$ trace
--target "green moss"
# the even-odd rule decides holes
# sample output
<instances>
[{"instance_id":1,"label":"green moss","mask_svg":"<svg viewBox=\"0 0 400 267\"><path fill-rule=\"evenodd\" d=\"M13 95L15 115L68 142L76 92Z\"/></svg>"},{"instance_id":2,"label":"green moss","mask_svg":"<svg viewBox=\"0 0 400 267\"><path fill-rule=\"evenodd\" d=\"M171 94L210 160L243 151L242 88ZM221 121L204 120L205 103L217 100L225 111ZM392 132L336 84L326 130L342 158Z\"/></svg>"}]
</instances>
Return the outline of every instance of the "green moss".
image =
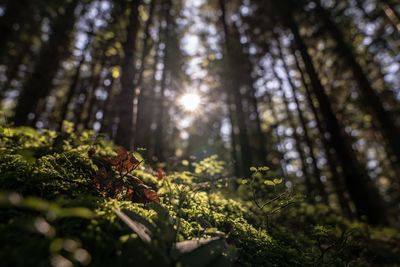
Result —
<instances>
[{"instance_id":1,"label":"green moss","mask_svg":"<svg viewBox=\"0 0 400 267\"><path fill-rule=\"evenodd\" d=\"M224 163L213 157L194 164L194 172L172 172L160 181L149 166L142 166L132 174L158 191L164 212L157 211L150 205L130 202L118 196L114 199L105 197L96 189L93 179L98 168L88 155L88 150L94 150L99 157L115 155L113 144L95 136L91 131L78 135L69 132L59 133L44 130L40 132L29 128L0 128L0 242L5 245L0 252L0 261L7 266L49 266L53 260L65 260L77 265L85 265L88 260L84 261L75 255L79 250L82 255L88 253L92 266L128 266L170 265L174 262L170 257L169 239L176 241L224 236L230 245L236 248L236 266L375 266L400 264L399 250L400 238L398 231L390 228L372 228L362 223L347 220L327 206L312 206L299 202L267 218L244 193L237 194L228 189L225 182ZM145 219L155 230L152 245L144 244L138 237L115 213L116 209L130 211ZM17 192L10 195L6 192Z\"/></svg>"}]
</instances>

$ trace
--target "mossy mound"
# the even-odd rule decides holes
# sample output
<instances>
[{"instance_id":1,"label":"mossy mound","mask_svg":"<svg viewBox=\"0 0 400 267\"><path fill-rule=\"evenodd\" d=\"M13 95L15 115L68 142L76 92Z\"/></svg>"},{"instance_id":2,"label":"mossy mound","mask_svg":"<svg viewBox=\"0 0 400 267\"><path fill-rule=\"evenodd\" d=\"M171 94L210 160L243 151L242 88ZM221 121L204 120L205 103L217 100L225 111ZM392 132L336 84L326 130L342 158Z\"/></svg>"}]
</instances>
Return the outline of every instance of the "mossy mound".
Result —
<instances>
[{"instance_id":1,"label":"mossy mound","mask_svg":"<svg viewBox=\"0 0 400 267\"><path fill-rule=\"evenodd\" d=\"M116 146L88 131L78 135L68 131L61 133L45 130L38 131L28 128L0 128L0 241L2 245L0 260L3 266L194 266L400 266L400 235L396 230L388 228L372 228L360 222L350 222L328 207L307 205L297 199L286 208L278 210L266 219L266 213L260 210L245 194L232 191L224 174L223 163L214 157L192 165L192 171L172 172L166 175L155 172L144 163L127 175L116 172L122 184L133 178L147 198L127 197L132 192L119 185L101 186L96 181L101 167L97 161L115 156ZM205 240L206 244L186 254L181 252L189 247L187 240ZM116 211L122 211L135 225L144 226L144 232L133 230ZM152 190L157 191L157 198L146 195ZM147 234L151 242L142 241ZM276 207L265 207L271 211ZM180 244L185 247L179 251Z\"/></svg>"}]
</instances>

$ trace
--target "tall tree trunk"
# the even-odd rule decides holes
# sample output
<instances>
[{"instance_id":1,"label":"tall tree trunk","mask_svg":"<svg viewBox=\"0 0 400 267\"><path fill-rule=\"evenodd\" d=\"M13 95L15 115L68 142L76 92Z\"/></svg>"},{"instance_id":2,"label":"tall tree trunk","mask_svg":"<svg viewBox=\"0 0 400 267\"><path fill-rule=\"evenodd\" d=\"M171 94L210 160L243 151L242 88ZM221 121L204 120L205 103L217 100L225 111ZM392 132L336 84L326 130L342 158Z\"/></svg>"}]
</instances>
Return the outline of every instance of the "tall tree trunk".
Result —
<instances>
[{"instance_id":1,"label":"tall tree trunk","mask_svg":"<svg viewBox=\"0 0 400 267\"><path fill-rule=\"evenodd\" d=\"M141 127L143 122L140 121L143 113L141 109L146 109L148 104L144 105L145 100L145 96L143 94L142 87L143 73L146 68L146 58L151 50L150 42L151 43L150 27L153 22L154 13L156 4L156 0L151 0L149 10L149 16L145 25L143 41L142 46L142 50L140 64L136 80L136 98L138 99L136 109L134 121L134 148L142 141L136 141L139 137L140 133L143 129L137 127ZM144 148L144 146L139 145L140 147Z\"/></svg>"},{"instance_id":2,"label":"tall tree trunk","mask_svg":"<svg viewBox=\"0 0 400 267\"><path fill-rule=\"evenodd\" d=\"M327 29L335 40L337 45L337 51L347 63L353 73L355 79L358 84L358 87L363 101L369 109L374 118L374 122L377 123L386 142L387 151L391 151L389 159L392 161L392 165L400 166L400 130L392 116L385 108L378 94L372 86L361 66L357 61L350 45L346 42L342 32L341 31L331 18L329 13L319 4L319 1L314 1L316 4L316 10L319 16L323 21Z\"/></svg>"},{"instance_id":3,"label":"tall tree trunk","mask_svg":"<svg viewBox=\"0 0 400 267\"><path fill-rule=\"evenodd\" d=\"M141 91L138 97L138 104L135 135L134 144L135 148L142 148L146 149L142 152L143 156L147 157L151 155L150 151L151 147L151 138L150 138L152 130L151 127L155 120L155 111L154 107L155 101L155 88L157 85L156 74L157 70L157 66L161 59L160 46L161 42L159 39L155 46L154 63L153 61L151 82L147 90L141 90Z\"/></svg>"},{"instance_id":4,"label":"tall tree trunk","mask_svg":"<svg viewBox=\"0 0 400 267\"><path fill-rule=\"evenodd\" d=\"M338 171L339 164L337 160L332 153L332 150L325 135L325 131L319 115L317 108L314 103L313 98L304 73L297 56L295 49L293 48L292 50L295 61L296 67L300 74L301 81L304 88L308 104L314 116L315 121L319 132L321 141L323 145L329 168L331 174L331 178L334 190L337 196L340 207L344 214L351 218L353 217L353 215L349 204L350 200L349 200L347 191L344 185L343 186L342 175Z\"/></svg>"},{"instance_id":5,"label":"tall tree trunk","mask_svg":"<svg viewBox=\"0 0 400 267\"><path fill-rule=\"evenodd\" d=\"M251 107L250 111L254 114L254 122L256 127L255 132L256 145L255 150L257 154L258 164L265 165L270 165L267 159L267 140L265 134L262 129L262 123L259 111L259 105L258 100L256 96L256 89L254 85L254 81L252 77L251 69L245 69L244 72L246 81L248 85L248 91L247 93L250 107ZM245 59L248 66L251 66L251 62L248 54L244 54Z\"/></svg>"},{"instance_id":6,"label":"tall tree trunk","mask_svg":"<svg viewBox=\"0 0 400 267\"><path fill-rule=\"evenodd\" d=\"M100 131L98 132L106 134L110 139L114 139L114 130L113 132L114 121L116 113L115 105L113 105L117 96L114 91L114 87L115 79L111 74L110 77L110 84L107 88L107 92L108 94L103 106L103 114Z\"/></svg>"},{"instance_id":7,"label":"tall tree trunk","mask_svg":"<svg viewBox=\"0 0 400 267\"><path fill-rule=\"evenodd\" d=\"M226 59L227 61L227 77L225 77L227 86L226 90L228 94L232 95L234 106L235 104L235 113L237 117L237 121L239 132L239 141L241 153L242 171L242 175L246 176L250 175L250 170L249 170L252 165L252 154L248 138L248 134L247 130L246 121L243 110L242 97L240 90L239 83L235 81L236 76L234 71L230 62L234 55L230 42L231 40L227 22L226 17L225 0L219 0L219 2L221 13L220 19L223 29L225 40Z\"/></svg>"},{"instance_id":8,"label":"tall tree trunk","mask_svg":"<svg viewBox=\"0 0 400 267\"><path fill-rule=\"evenodd\" d=\"M330 135L329 141L331 145L335 150L342 167L346 185L349 193L356 207L358 217L363 219L364 215L370 224L387 224L388 220L384 204L378 192L367 175L357 158L351 146L348 142L348 138L344 131L343 127L339 122L332 109L330 101L320 80L317 72L313 64L312 59L308 52L307 47L302 38L299 31L298 26L294 20L292 12L286 8L289 8L281 3L277 2L277 6L279 10L282 19L287 24L293 35L297 48L300 52L308 74L317 100L326 125L326 128Z\"/></svg>"},{"instance_id":9,"label":"tall tree trunk","mask_svg":"<svg viewBox=\"0 0 400 267\"><path fill-rule=\"evenodd\" d=\"M77 0L72 0L66 7L63 13L55 21L48 41L41 50L37 63L31 76L27 79L20 96L15 110L14 121L15 125L23 125L29 123L28 115L35 112L40 100L44 99L48 95L52 88L52 83L62 61L68 54L68 49L71 39L71 33L74 27L75 21L74 11L78 2ZM38 113L34 115L37 117Z\"/></svg>"},{"instance_id":10,"label":"tall tree trunk","mask_svg":"<svg viewBox=\"0 0 400 267\"><path fill-rule=\"evenodd\" d=\"M288 65L287 65L285 56L283 54L282 47L280 43L279 36L275 33L274 33L277 44L279 56L283 62L283 66L289 85L291 91L296 105L296 110L298 114L300 123L304 133L304 140L309 150L309 155L312 161L312 165L315 183L319 196L324 203L328 204L328 200L324 185L321 180L321 172L317 164L317 160L314 152L314 148L309 134L306 120L301 109L300 103L297 96L297 88L294 84L290 75L290 71Z\"/></svg>"},{"instance_id":11,"label":"tall tree trunk","mask_svg":"<svg viewBox=\"0 0 400 267\"><path fill-rule=\"evenodd\" d=\"M94 67L94 72L92 78L91 85L91 89L89 92L88 100L87 98L88 103L86 111L86 112L83 113L86 114L85 118L83 121L83 128L85 129L89 129L92 122L93 117L95 112L96 96L96 91L102 79L101 74L103 70L106 63L106 59L107 59L106 55L102 55L101 62L100 60L99 68Z\"/></svg>"},{"instance_id":12,"label":"tall tree trunk","mask_svg":"<svg viewBox=\"0 0 400 267\"><path fill-rule=\"evenodd\" d=\"M256 89L254 85L254 80L252 75L253 65L251 59L251 55L247 52L249 48L247 44L242 44L240 40L241 36L242 36L239 29L240 27L237 23L233 23L233 37L235 38L235 42L239 47L238 56L240 59L240 61L232 65L237 66L241 75L241 83L248 88L245 93L248 103L248 114L245 114L249 117L249 121L253 121L255 125L254 129L250 129L253 127L248 127L249 129L249 135L251 143L251 148L254 152L253 162L259 165L271 165L267 160L267 139L265 134L262 129L262 124L259 111L259 105L258 100L256 96ZM254 117L254 119L250 119L250 116Z\"/></svg>"},{"instance_id":13,"label":"tall tree trunk","mask_svg":"<svg viewBox=\"0 0 400 267\"><path fill-rule=\"evenodd\" d=\"M29 49L29 44L25 43L20 51L19 50L16 56L11 63L7 67L5 75L6 76L6 80L2 85L0 91L0 110L1 108L1 103L4 98L4 96L8 90L9 90L13 80L18 76L18 73L21 65L25 60L29 53L27 50Z\"/></svg>"},{"instance_id":14,"label":"tall tree trunk","mask_svg":"<svg viewBox=\"0 0 400 267\"><path fill-rule=\"evenodd\" d=\"M134 0L131 4L130 14L128 20L126 32L126 40L123 46L124 56L121 71L121 91L118 100L118 118L119 118L115 140L116 144L120 145L128 149L131 149L133 121L134 99L135 57L137 34L139 27L139 8L141 4L141 0Z\"/></svg>"},{"instance_id":15,"label":"tall tree trunk","mask_svg":"<svg viewBox=\"0 0 400 267\"><path fill-rule=\"evenodd\" d=\"M107 76L107 79L110 81L108 85L104 88L107 93L107 97L104 101L101 109L102 111L101 126L99 132L102 133L107 133L106 129L107 129L108 124L109 120L109 116L111 109L111 104L113 100L113 94L114 82L115 80L111 71Z\"/></svg>"},{"instance_id":16,"label":"tall tree trunk","mask_svg":"<svg viewBox=\"0 0 400 267\"><path fill-rule=\"evenodd\" d=\"M284 106L286 113L286 117L290 127L293 131L293 138L295 142L295 146L297 151L299 155L300 166L303 173L303 176L305 180L306 190L306 196L309 203L315 203L315 196L312 182L309 176L308 170L306 162L306 157L305 152L302 147L301 139L296 129L297 129L295 121L292 113L289 108L289 103L285 91L283 87L283 82L281 78L276 71L276 64L274 59L274 63L271 69L275 77L278 81L279 86L277 87L282 94L282 98Z\"/></svg>"},{"instance_id":17,"label":"tall tree trunk","mask_svg":"<svg viewBox=\"0 0 400 267\"><path fill-rule=\"evenodd\" d=\"M230 135L231 155L233 161L234 171L235 175L238 177L242 174L238 155L237 146L237 135L235 130L236 126L236 123L234 113L235 112L233 106L232 95L230 94L226 94L228 110L229 119L231 124ZM237 187L238 186L235 181L233 186ZM224 84L223 84L223 86L228 86Z\"/></svg>"},{"instance_id":18,"label":"tall tree trunk","mask_svg":"<svg viewBox=\"0 0 400 267\"><path fill-rule=\"evenodd\" d=\"M143 73L146 68L146 64L145 62L148 55L150 51L151 46L150 45L151 42L150 27L153 22L154 13L156 4L156 0L151 0L149 9L149 13L144 30L144 34L142 46L142 50L140 64L136 80L136 87L140 89L141 87L142 82L143 78ZM140 91L136 95L140 95Z\"/></svg>"},{"instance_id":19,"label":"tall tree trunk","mask_svg":"<svg viewBox=\"0 0 400 267\"><path fill-rule=\"evenodd\" d=\"M269 93L267 91L264 96L271 110L271 112L272 118L275 123L276 124L272 126L272 130L277 140L276 147L276 151L278 152L280 165L282 172L284 178L287 179L288 177L288 173L287 168L288 162L285 155L285 149L283 145L281 145L282 141L276 126L279 124L278 119L278 117L275 110L275 106Z\"/></svg>"},{"instance_id":20,"label":"tall tree trunk","mask_svg":"<svg viewBox=\"0 0 400 267\"><path fill-rule=\"evenodd\" d=\"M82 50L82 54L77 66L76 67L75 72L71 80L71 82L66 95L64 102L61 107L60 118L58 129L61 130L63 122L63 121L67 119L68 112L68 108L76 92L80 77L82 68L85 62L85 58L87 50L88 50L91 43L92 36L92 32L88 35L85 46Z\"/></svg>"},{"instance_id":21,"label":"tall tree trunk","mask_svg":"<svg viewBox=\"0 0 400 267\"><path fill-rule=\"evenodd\" d=\"M265 135L262 129L262 124L259 111L258 102L256 95L256 90L253 84L253 80L251 78L251 74L247 74L249 75L249 98L250 104L254 113L254 120L256 125L256 129L257 149L258 159L260 160L259 164L267 165L271 165L270 164L267 160L266 139Z\"/></svg>"},{"instance_id":22,"label":"tall tree trunk","mask_svg":"<svg viewBox=\"0 0 400 267\"><path fill-rule=\"evenodd\" d=\"M23 24L25 20L26 22L27 11L30 10L31 5L30 0L10 0L6 2L5 9L5 13L0 18L0 34L1 38L0 45L0 59L2 59L5 53L8 51L7 46L10 40L15 36L16 32L13 26L17 23Z\"/></svg>"},{"instance_id":23,"label":"tall tree trunk","mask_svg":"<svg viewBox=\"0 0 400 267\"><path fill-rule=\"evenodd\" d=\"M94 89L93 89L97 74L97 66L102 63L99 62L106 56L104 54L96 53L92 50L92 58L90 64L90 77L86 79L83 85L81 85L80 95L83 95L83 102L78 104L75 108L75 130L81 130L85 129L85 122L88 116L87 112L89 108L88 107L94 96Z\"/></svg>"},{"instance_id":24,"label":"tall tree trunk","mask_svg":"<svg viewBox=\"0 0 400 267\"><path fill-rule=\"evenodd\" d=\"M165 17L164 41L163 62L163 69L160 86L160 97L158 101L159 107L157 117L157 127L155 133L155 155L158 162L162 162L166 161L164 147L165 149L165 138L164 133L166 122L165 123L166 113L166 107L165 94L166 88L170 83L170 53L171 45L170 38L171 30L172 24L171 26L172 20L170 10L172 6L172 1L168 0L164 5Z\"/></svg>"}]
</instances>

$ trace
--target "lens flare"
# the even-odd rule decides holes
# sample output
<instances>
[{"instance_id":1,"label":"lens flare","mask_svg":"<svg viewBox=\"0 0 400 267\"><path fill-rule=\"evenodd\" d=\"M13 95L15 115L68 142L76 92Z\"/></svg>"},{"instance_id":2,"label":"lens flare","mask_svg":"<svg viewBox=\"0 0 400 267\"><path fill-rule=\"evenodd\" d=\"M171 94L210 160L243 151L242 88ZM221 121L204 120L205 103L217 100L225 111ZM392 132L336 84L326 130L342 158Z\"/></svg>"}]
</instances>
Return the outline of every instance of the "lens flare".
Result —
<instances>
[{"instance_id":1,"label":"lens flare","mask_svg":"<svg viewBox=\"0 0 400 267\"><path fill-rule=\"evenodd\" d=\"M195 93L187 93L183 95L182 95L179 100L180 105L182 106L184 110L192 112L196 111L199 107L201 102L201 99L199 95Z\"/></svg>"}]
</instances>

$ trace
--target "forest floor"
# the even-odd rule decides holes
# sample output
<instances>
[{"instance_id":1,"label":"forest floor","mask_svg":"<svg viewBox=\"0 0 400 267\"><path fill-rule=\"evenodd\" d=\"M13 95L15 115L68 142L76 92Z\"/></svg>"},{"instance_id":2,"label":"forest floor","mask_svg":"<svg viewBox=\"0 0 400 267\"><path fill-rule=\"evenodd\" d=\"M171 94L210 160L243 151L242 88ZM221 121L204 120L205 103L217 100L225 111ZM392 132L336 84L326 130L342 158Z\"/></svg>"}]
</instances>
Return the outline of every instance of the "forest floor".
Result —
<instances>
[{"instance_id":1,"label":"forest floor","mask_svg":"<svg viewBox=\"0 0 400 267\"><path fill-rule=\"evenodd\" d=\"M197 162L182 161L168 173L163 172L171 166L152 168L142 161L141 155L123 150L90 132L77 135L70 128L61 133L45 130L38 131L30 128L2 128L0 133L0 261L2 266L217 266L400 266L400 234L396 229L370 226L361 222L344 218L337 210L325 205L309 205L294 191L287 191L282 180L278 177L273 179L267 167L253 168L253 176L249 179L241 179L234 185L225 172L225 165L214 156Z\"/></svg>"}]
</instances>

